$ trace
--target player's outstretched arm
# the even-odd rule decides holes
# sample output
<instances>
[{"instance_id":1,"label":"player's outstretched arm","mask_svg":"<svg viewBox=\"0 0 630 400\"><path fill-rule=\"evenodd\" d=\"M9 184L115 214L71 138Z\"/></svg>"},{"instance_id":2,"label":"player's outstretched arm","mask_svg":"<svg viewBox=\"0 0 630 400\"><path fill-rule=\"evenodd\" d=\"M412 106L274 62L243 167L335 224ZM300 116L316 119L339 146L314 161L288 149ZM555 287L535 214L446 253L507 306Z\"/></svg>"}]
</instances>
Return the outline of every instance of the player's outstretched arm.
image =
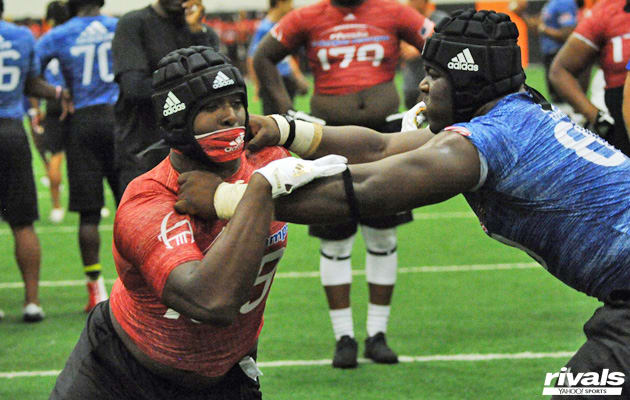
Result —
<instances>
[{"instance_id":1,"label":"player's outstretched arm","mask_svg":"<svg viewBox=\"0 0 630 400\"><path fill-rule=\"evenodd\" d=\"M261 87L265 87L273 98L277 110L284 113L293 108L292 102L284 85L277 69L276 64L289 55L289 50L283 45L268 33L261 41L253 56L253 66Z\"/></svg>"},{"instance_id":2,"label":"player's outstretched arm","mask_svg":"<svg viewBox=\"0 0 630 400\"><path fill-rule=\"evenodd\" d=\"M480 162L476 148L469 140L455 133L442 132L418 149L388 157L374 162L350 166L357 209L361 216L389 215L397 212L443 201L460 193L470 190L478 183L480 171ZM276 218L285 221L306 224L331 222L353 217L348 200L347 190L341 177L336 176L309 184L289 196L276 199Z\"/></svg>"},{"instance_id":3,"label":"player's outstretched arm","mask_svg":"<svg viewBox=\"0 0 630 400\"><path fill-rule=\"evenodd\" d=\"M368 128L353 126L332 127L328 126L311 128L310 123L297 122L297 133L289 149L304 158L315 159L330 154L339 154L348 158L349 162L354 164L375 161L389 156L418 148L435 136L428 129L392 134L382 134ZM286 138L282 138L281 130L278 124L284 124L282 117L275 118L252 115L251 120L252 130L255 136L248 144L247 148L252 151L256 151L265 146L272 146L280 144L286 145ZM321 138L300 137L300 126L306 130L321 131ZM306 153L299 150L307 148Z\"/></svg>"},{"instance_id":4,"label":"player's outstretched arm","mask_svg":"<svg viewBox=\"0 0 630 400\"><path fill-rule=\"evenodd\" d=\"M280 220L304 224L327 223L355 217L349 204L355 203L357 212L362 216L387 215L425 205L439 202L471 189L477 185L480 175L480 160L476 149L470 141L456 133L442 132L417 149L388 157L378 161L350 166L351 176L346 173L314 181L286 196L275 199L275 216ZM231 191L224 199L221 193L215 193L218 177L205 172L187 175L187 186L181 185L178 195L179 212L195 215L216 215L215 209L224 207L218 205L227 201L239 203ZM356 204L352 199L356 196Z\"/></svg>"}]
</instances>

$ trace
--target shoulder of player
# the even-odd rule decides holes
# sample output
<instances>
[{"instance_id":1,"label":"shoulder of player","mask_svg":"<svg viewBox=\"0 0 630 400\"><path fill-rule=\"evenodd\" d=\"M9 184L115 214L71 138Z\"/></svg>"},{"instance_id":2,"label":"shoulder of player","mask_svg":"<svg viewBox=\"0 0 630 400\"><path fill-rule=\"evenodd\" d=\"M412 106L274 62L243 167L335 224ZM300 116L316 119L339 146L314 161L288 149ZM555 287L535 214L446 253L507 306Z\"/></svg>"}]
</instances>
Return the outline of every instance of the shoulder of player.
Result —
<instances>
[{"instance_id":1,"label":"shoulder of player","mask_svg":"<svg viewBox=\"0 0 630 400\"><path fill-rule=\"evenodd\" d=\"M265 147L258 151L254 153L250 153L247 157L247 162L251 165L256 168L262 167L272 161L283 158L291 156L288 150L282 147L278 146L273 146L269 147Z\"/></svg>"},{"instance_id":2,"label":"shoulder of player","mask_svg":"<svg viewBox=\"0 0 630 400\"><path fill-rule=\"evenodd\" d=\"M150 9L151 5L147 6L147 7L130 11L122 15L118 20L118 24L137 24L142 23L146 21L152 21L154 16Z\"/></svg>"},{"instance_id":3,"label":"shoulder of player","mask_svg":"<svg viewBox=\"0 0 630 400\"><path fill-rule=\"evenodd\" d=\"M312 20L312 19L324 14L332 8L333 8L329 1L324 0L312 4L297 8L291 11L288 15L293 14L291 15L296 16L303 20L303 22L317 22Z\"/></svg>"}]
</instances>

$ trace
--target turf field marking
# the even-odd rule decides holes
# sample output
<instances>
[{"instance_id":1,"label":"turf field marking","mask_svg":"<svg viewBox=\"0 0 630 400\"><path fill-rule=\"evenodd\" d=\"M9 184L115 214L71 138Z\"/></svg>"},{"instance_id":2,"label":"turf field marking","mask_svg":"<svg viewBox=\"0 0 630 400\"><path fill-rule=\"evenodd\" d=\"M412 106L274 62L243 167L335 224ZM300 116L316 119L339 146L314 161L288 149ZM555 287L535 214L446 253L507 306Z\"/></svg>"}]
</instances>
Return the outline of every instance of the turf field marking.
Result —
<instances>
[{"instance_id":1,"label":"turf field marking","mask_svg":"<svg viewBox=\"0 0 630 400\"><path fill-rule=\"evenodd\" d=\"M527 269L535 269L540 267L537 263L515 263L493 264L463 265L439 266L430 266L416 267L398 268L398 273L402 274L415 273L465 272L484 271L518 270ZM39 287L60 287L81 286L85 286L85 280L61 280L57 281L40 281ZM276 278L288 278L292 279L301 278L320 278L320 271L309 271L307 272L283 272L276 274ZM0 282L0 289L14 289L23 288L23 282ZM352 270L352 275L365 275L365 270ZM113 284L114 279L107 279L105 283Z\"/></svg>"},{"instance_id":2,"label":"turf field marking","mask_svg":"<svg viewBox=\"0 0 630 400\"><path fill-rule=\"evenodd\" d=\"M399 356L399 362L404 363L454 362L472 362L502 360L526 360L548 358L570 358L575 352L556 352L546 353L522 352L516 353L470 354L438 355L418 356ZM327 359L319 360L293 360L263 361L257 364L262 368L317 366L329 366L333 360ZM54 376L59 374L61 370L49 370L47 371L26 371L0 372L0 378L7 379L35 377ZM371 360L361 358L358 360L360 364L371 364Z\"/></svg>"},{"instance_id":3,"label":"turf field marking","mask_svg":"<svg viewBox=\"0 0 630 400\"><path fill-rule=\"evenodd\" d=\"M435 213L431 212L413 212L414 219L419 220L432 220L455 219L471 219L476 218L474 213L470 212L439 212ZM78 230L78 226L74 225L39 226L36 222L35 229L38 234L72 233L76 233ZM112 231L114 226L110 224L99 225L99 231ZM11 235L11 230L7 228L2 228L0 231L0 235Z\"/></svg>"}]
</instances>

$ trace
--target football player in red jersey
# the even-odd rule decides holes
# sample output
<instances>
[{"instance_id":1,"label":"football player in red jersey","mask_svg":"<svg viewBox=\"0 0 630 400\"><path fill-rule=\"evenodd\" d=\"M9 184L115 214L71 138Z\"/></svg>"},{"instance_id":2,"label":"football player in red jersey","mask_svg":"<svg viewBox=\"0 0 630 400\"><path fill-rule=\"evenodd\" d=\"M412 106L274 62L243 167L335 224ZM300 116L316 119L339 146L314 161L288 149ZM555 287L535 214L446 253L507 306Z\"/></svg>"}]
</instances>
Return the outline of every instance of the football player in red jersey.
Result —
<instances>
[{"instance_id":1,"label":"football player in red jersey","mask_svg":"<svg viewBox=\"0 0 630 400\"><path fill-rule=\"evenodd\" d=\"M399 44L402 39L421 51L426 39L433 31L434 23L411 7L387 0L324 0L315 4L294 10L281 19L262 41L254 56L254 65L260 81L273 96L278 110L283 114L293 107L274 64L303 47L314 75L314 93L310 102L312 114L332 125L360 125L384 132L398 130L386 127L386 116L399 112L399 96L393 81L400 54ZM412 220L411 212L404 212L392 216L371 218L359 221L366 246L366 275L369 288L369 297L365 356L379 363L397 363L397 355L388 346L385 339L397 269L397 247L396 226ZM355 339L350 301L352 274L350 257L357 228L356 222L309 226L309 234L320 239L320 274L329 304L331 321L337 343L333 360L333 367L352 368L357 366L358 345Z\"/></svg>"},{"instance_id":2,"label":"football player in red jersey","mask_svg":"<svg viewBox=\"0 0 630 400\"><path fill-rule=\"evenodd\" d=\"M247 98L245 84L238 70L223 56L208 47L192 47L172 52L161 60L154 75L152 101L166 141L172 148L170 155L153 169L132 181L126 190L116 214L113 252L119 278L115 283L109 300L100 303L90 312L85 330L58 379L50 399L260 399L256 358L257 342L263 323L262 317L269 289L287 242L287 223L273 221L273 198L287 193L316 177L339 173L347 167L340 156L305 164L280 147L272 147L245 158L243 151L245 134L248 128ZM192 217L174 212L180 173L193 170L212 171L231 183L242 182L236 192L244 194L241 203L229 204L228 211L236 216L230 221ZM293 164L295 174L278 175L277 166ZM257 190L245 189L247 182Z\"/></svg>"},{"instance_id":3,"label":"football player in red jersey","mask_svg":"<svg viewBox=\"0 0 630 400\"><path fill-rule=\"evenodd\" d=\"M630 155L630 144L624 123L622 111L623 88L626 74L625 66L630 56L630 1L622 0L601 0L586 14L555 57L550 70L550 80L560 94L566 98L576 110L585 116L588 122L587 126L627 155ZM606 83L605 92L605 103L610 113L597 108L588 98L576 78L597 61L603 71Z\"/></svg>"}]
</instances>

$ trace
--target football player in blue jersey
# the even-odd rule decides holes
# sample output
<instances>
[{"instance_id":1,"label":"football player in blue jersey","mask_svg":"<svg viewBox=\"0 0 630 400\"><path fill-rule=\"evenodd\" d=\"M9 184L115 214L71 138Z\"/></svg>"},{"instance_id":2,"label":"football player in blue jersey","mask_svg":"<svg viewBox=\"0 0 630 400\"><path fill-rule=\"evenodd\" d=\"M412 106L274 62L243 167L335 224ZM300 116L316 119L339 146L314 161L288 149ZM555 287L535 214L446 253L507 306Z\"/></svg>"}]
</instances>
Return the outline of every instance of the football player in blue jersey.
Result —
<instances>
[{"instance_id":1,"label":"football player in blue jersey","mask_svg":"<svg viewBox=\"0 0 630 400\"><path fill-rule=\"evenodd\" d=\"M45 106L38 104L37 99L30 99L32 108L28 110L31 120L34 143L46 168L47 175L45 183L49 188L53 207L50 213L49 220L54 223L61 223L65 215L65 211L61 203L62 166L64 157L64 142L68 128L68 119L59 120L62 110L60 101L46 101ZM69 19L69 13L65 2L58 0L52 0L47 7L45 20L52 27L62 24ZM67 87L61 73L58 60L54 59L44 69L44 76L47 82L54 86Z\"/></svg>"},{"instance_id":2,"label":"football player in blue jersey","mask_svg":"<svg viewBox=\"0 0 630 400\"><path fill-rule=\"evenodd\" d=\"M9 223L14 237L15 254L25 287L25 298L23 312L23 320L27 322L41 321L45 316L39 301L38 288L41 254L40 243L32 225L38 219L37 198L31 161L32 159L27 136L23 124L25 96L40 97L51 99L63 98L64 116L73 108L69 92L50 85L40 77L40 65L35 53L35 40L31 31L0 19L0 170L2 174L0 181L0 213L3 219ZM0 0L0 18L4 10L4 1ZM5 315L0 310L0 319Z\"/></svg>"},{"instance_id":3,"label":"football player in blue jersey","mask_svg":"<svg viewBox=\"0 0 630 400\"><path fill-rule=\"evenodd\" d=\"M457 11L439 25L424 47L423 54L427 75L420 84L430 130L414 131L388 135L357 127L323 127L277 115L251 118L257 135L248 146L253 150L264 144L281 144L309 159L332 153L342 153L353 163L347 172L306 186L283 198L276 199L276 217L281 220L302 223L324 222L386 214L443 201L462 193L490 237L527 252L551 273L568 285L600 300L603 304L585 326L587 340L566 365L574 373L630 373L630 180L630 159L598 136L573 122L535 90L526 86L517 39L519 31L507 15L490 11ZM214 193L221 179L206 173L194 172L181 175L179 199L175 207L179 212L208 215L238 200L225 185ZM630 394L630 380L625 380L623 394Z\"/></svg>"},{"instance_id":4,"label":"football player in blue jersey","mask_svg":"<svg viewBox=\"0 0 630 400\"><path fill-rule=\"evenodd\" d=\"M68 5L72 18L65 23L52 29L37 41L36 50L44 66L54 59L58 60L66 83L73 94L76 110L70 121L70 126L66 143L67 167L70 199L69 210L80 213L79 232L79 244L88 292L88 303L84 310L89 311L99 302L108 298L104 284L99 257L100 238L98 228L104 203L103 178L107 180L112 191L117 197L118 186L113 166L114 158L114 120L113 107L118 97L118 87L114 80L112 65L111 44L117 22L117 18L101 15L100 10L105 0L69 0Z\"/></svg>"}]
</instances>

